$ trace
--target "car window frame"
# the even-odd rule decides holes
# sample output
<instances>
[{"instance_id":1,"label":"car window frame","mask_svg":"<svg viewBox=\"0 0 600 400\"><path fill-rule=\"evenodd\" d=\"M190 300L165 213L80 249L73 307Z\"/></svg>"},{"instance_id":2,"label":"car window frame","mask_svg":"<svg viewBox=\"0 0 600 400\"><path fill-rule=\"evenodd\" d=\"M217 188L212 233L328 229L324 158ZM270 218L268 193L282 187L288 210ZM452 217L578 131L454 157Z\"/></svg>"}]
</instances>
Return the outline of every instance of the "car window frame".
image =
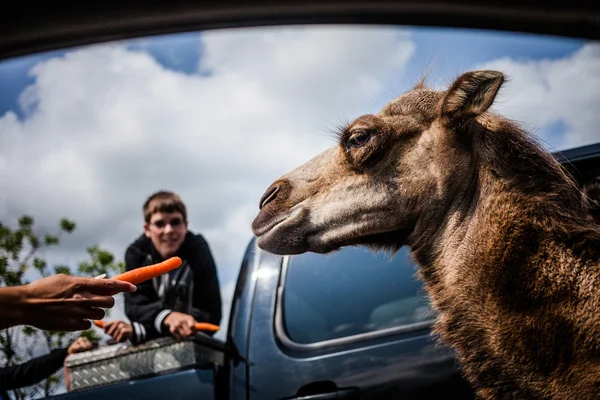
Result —
<instances>
[{"instance_id":1,"label":"car window frame","mask_svg":"<svg viewBox=\"0 0 600 400\"><path fill-rule=\"evenodd\" d=\"M311 343L299 343L295 341L287 334L284 319L283 300L288 269L291 256L283 256L280 275L276 290L274 317L274 327L276 338L280 340L281 344L290 350L303 353L306 352L326 350L337 347L354 344L357 344L397 335L402 335L422 331L431 331L437 316L437 311L433 318L409 324L401 325L353 335Z\"/></svg>"}]
</instances>

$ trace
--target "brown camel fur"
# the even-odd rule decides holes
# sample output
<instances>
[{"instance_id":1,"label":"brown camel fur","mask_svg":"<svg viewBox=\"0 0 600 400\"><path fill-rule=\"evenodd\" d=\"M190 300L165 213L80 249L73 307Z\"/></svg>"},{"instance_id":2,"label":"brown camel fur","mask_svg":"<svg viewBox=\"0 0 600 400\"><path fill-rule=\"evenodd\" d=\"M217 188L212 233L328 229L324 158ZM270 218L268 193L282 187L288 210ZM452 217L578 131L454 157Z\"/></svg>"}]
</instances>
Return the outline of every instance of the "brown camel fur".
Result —
<instances>
[{"instance_id":1,"label":"brown camel fur","mask_svg":"<svg viewBox=\"0 0 600 400\"><path fill-rule=\"evenodd\" d=\"M260 211L252 225L259 247L274 254L327 253L351 244L394 252L406 244L411 249L434 307L440 312L433 331L442 342L455 348L464 373L482 399L600 399L600 231L586 216L585 197L555 159L515 123L489 110L504 82L504 75L496 71L471 71L457 78L446 91L435 91L421 84L386 105L379 113L360 116L341 130L338 144L276 180L260 199Z\"/></svg>"}]
</instances>

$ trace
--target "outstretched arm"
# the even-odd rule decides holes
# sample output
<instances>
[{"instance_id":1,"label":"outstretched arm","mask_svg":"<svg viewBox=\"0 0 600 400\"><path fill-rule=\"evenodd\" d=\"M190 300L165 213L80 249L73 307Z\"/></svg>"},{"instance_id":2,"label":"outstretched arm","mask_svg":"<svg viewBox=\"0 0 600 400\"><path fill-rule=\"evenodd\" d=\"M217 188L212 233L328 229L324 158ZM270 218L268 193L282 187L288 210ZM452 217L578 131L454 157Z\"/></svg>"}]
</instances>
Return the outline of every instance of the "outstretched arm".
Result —
<instances>
[{"instance_id":1,"label":"outstretched arm","mask_svg":"<svg viewBox=\"0 0 600 400\"><path fill-rule=\"evenodd\" d=\"M0 330L16 325L30 325L45 330L70 331L85 330L91 326L90 319L102 319L106 313L101 308L113 308L115 300L112 296L118 293L135 291L136 287L127 282L103 279L98 279L60 274L43 278L26 285L0 288Z\"/></svg>"}]
</instances>

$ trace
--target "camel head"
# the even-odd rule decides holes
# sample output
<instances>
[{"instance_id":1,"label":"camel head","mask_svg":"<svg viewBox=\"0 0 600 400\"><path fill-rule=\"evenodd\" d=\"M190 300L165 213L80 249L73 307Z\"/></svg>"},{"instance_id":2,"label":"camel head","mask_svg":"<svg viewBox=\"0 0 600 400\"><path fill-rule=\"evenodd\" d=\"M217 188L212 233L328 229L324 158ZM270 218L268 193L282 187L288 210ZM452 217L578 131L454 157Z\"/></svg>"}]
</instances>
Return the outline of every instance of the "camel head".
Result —
<instances>
[{"instance_id":1,"label":"camel head","mask_svg":"<svg viewBox=\"0 0 600 400\"><path fill-rule=\"evenodd\" d=\"M347 245L364 245L369 247L396 250L413 240L449 213L460 208L460 196L469 189L469 183L475 172L475 157L471 148L474 136L489 119L487 111L492 104L504 79L503 73L494 71L475 71L462 74L446 91L435 91L420 84L384 106L378 113L360 116L340 130L337 144L274 181L260 199L260 211L251 225L259 247L274 254L291 255L306 252L327 253Z\"/></svg>"}]
</instances>

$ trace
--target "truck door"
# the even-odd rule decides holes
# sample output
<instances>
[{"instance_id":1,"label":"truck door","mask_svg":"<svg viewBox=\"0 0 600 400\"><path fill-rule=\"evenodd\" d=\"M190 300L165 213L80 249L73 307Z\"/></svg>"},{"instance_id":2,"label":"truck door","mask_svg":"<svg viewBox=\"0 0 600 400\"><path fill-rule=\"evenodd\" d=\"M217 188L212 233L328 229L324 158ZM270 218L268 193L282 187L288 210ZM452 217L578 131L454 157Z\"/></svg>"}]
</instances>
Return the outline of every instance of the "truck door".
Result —
<instances>
[{"instance_id":1,"label":"truck door","mask_svg":"<svg viewBox=\"0 0 600 400\"><path fill-rule=\"evenodd\" d=\"M435 316L421 282L416 276L417 269L404 248L393 258L383 254L376 255L362 248L346 248L329 255L308 254L284 258L264 255L256 274L256 286L249 341L249 399L268 399L383 398L414 399L433 398L440 394L449 398L473 398L470 388L459 376L452 353L447 349L438 347L429 333Z\"/></svg>"}]
</instances>

